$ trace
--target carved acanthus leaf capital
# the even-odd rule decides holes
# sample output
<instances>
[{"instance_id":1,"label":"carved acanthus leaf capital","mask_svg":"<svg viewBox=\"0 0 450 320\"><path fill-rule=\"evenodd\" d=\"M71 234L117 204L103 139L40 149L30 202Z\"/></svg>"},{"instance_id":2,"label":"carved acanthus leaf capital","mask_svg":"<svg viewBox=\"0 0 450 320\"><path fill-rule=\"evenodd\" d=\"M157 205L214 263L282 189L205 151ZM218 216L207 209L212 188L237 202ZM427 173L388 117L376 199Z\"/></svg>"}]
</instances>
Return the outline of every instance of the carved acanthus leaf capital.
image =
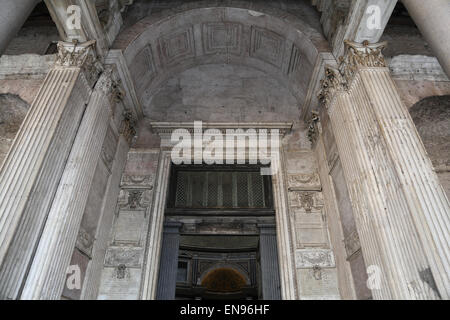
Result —
<instances>
[{"instance_id":1,"label":"carved acanthus leaf capital","mask_svg":"<svg viewBox=\"0 0 450 320\"><path fill-rule=\"evenodd\" d=\"M367 40L360 44L345 39L345 48L346 48L344 56L339 58L339 67L337 68L327 65L325 67L325 78L321 82L321 90L318 96L318 98L322 105L328 106L336 92L342 90L348 90L350 84L355 74L359 68L381 68L386 67L386 62L382 53L383 49L387 46L387 42L385 42L370 44Z\"/></svg>"},{"instance_id":2,"label":"carved acanthus leaf capital","mask_svg":"<svg viewBox=\"0 0 450 320\"><path fill-rule=\"evenodd\" d=\"M325 76L323 80L321 80L321 90L318 96L319 102L324 105L328 105L332 98L335 92L346 89L346 85L344 80L339 70L331 66L327 65L325 68Z\"/></svg>"},{"instance_id":3,"label":"carved acanthus leaf capital","mask_svg":"<svg viewBox=\"0 0 450 320\"><path fill-rule=\"evenodd\" d=\"M71 42L65 42L59 41L57 45L58 51L56 64L59 66L70 67L80 67L87 62L90 62L87 60L95 60L95 49L94 45L96 40L92 40L82 43L78 43L77 41Z\"/></svg>"},{"instance_id":4,"label":"carved acanthus leaf capital","mask_svg":"<svg viewBox=\"0 0 450 320\"><path fill-rule=\"evenodd\" d=\"M351 81L358 68L365 67L387 67L386 62L382 52L387 46L387 42L376 43L370 44L367 40L360 44L349 40L345 40L345 53L343 57L340 57L340 69L347 81Z\"/></svg>"}]
</instances>

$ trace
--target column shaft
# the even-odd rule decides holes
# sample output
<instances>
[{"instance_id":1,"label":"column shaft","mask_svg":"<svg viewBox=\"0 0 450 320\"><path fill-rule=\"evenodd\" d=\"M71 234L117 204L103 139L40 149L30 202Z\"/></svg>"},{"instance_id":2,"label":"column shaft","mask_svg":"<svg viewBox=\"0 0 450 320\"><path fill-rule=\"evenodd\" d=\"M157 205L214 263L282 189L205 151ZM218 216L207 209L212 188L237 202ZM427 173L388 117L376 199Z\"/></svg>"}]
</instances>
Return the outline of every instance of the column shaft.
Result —
<instances>
[{"instance_id":1,"label":"column shaft","mask_svg":"<svg viewBox=\"0 0 450 320\"><path fill-rule=\"evenodd\" d=\"M433 168L432 163L421 140L413 121L406 107L402 101L387 68L372 69L368 68L360 71L362 89L367 95L368 100L372 102L372 107L379 125L382 129L381 133L386 143L388 151L391 156L400 182L408 203L410 213L417 229L428 259L431 270L427 268L420 270L425 278L432 275L443 297L450 298L450 232L450 207L445 193Z\"/></svg>"},{"instance_id":2,"label":"column shaft","mask_svg":"<svg viewBox=\"0 0 450 320\"><path fill-rule=\"evenodd\" d=\"M174 300L175 297L178 264L178 260L180 237L179 230L182 224L178 223L166 223L164 227L162 244L160 265L156 299L159 300Z\"/></svg>"},{"instance_id":3,"label":"column shaft","mask_svg":"<svg viewBox=\"0 0 450 320\"><path fill-rule=\"evenodd\" d=\"M65 61L61 56L54 68L49 72L18 132L0 171L0 297L6 299L15 299L18 295L50 207L80 123L87 102L91 93L91 86L82 69L90 52L90 43L81 45L76 50L71 43L70 48L60 45L60 51L69 50L73 55Z\"/></svg>"},{"instance_id":4,"label":"column shaft","mask_svg":"<svg viewBox=\"0 0 450 320\"><path fill-rule=\"evenodd\" d=\"M450 34L448 31L448 26L450 19L450 1L446 0L434 0L430 1L416 0L402 0L412 18L420 30L424 38L430 45L446 73L450 78Z\"/></svg>"},{"instance_id":5,"label":"column shaft","mask_svg":"<svg viewBox=\"0 0 450 320\"><path fill-rule=\"evenodd\" d=\"M111 78L111 72L104 72L97 83L88 105L59 185L35 254L21 297L23 299L59 299L63 290L66 273L76 241L79 228L84 211L90 188L111 114L110 100Z\"/></svg>"},{"instance_id":6,"label":"column shaft","mask_svg":"<svg viewBox=\"0 0 450 320\"><path fill-rule=\"evenodd\" d=\"M447 201L406 108L402 103L380 53L384 45L358 44L347 42L347 52L339 71L329 68L321 97L327 106L345 174L366 263L376 274L369 277L369 281L381 277L378 284L371 289L375 299L431 299L446 298L448 286L448 214L449 210Z\"/></svg>"},{"instance_id":7,"label":"column shaft","mask_svg":"<svg viewBox=\"0 0 450 320\"><path fill-rule=\"evenodd\" d=\"M22 26L36 5L40 1L36 0L5 0L1 2L0 21L0 56L5 51L9 44L11 40L15 37Z\"/></svg>"},{"instance_id":8,"label":"column shaft","mask_svg":"<svg viewBox=\"0 0 450 320\"><path fill-rule=\"evenodd\" d=\"M277 239L275 225L259 225L260 230L259 249L261 269L262 287L263 300L281 300L281 293L280 276L278 260Z\"/></svg>"}]
</instances>

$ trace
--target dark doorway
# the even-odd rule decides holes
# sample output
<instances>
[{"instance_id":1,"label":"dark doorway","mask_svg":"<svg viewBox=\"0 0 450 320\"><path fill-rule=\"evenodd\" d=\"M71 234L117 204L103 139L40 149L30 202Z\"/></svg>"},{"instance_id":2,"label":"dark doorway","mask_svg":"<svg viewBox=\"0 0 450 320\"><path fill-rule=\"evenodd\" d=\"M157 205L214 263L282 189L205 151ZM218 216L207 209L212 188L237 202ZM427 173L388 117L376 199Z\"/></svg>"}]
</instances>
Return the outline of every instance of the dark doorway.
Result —
<instances>
[{"instance_id":1,"label":"dark doorway","mask_svg":"<svg viewBox=\"0 0 450 320\"><path fill-rule=\"evenodd\" d=\"M157 295L157 299L181 299L214 300L241 299L251 300L258 299L281 299L275 226L275 212L273 208L272 198L271 176L260 176L260 166L237 165L233 166L177 166L173 165L172 169L166 210Z\"/></svg>"}]
</instances>

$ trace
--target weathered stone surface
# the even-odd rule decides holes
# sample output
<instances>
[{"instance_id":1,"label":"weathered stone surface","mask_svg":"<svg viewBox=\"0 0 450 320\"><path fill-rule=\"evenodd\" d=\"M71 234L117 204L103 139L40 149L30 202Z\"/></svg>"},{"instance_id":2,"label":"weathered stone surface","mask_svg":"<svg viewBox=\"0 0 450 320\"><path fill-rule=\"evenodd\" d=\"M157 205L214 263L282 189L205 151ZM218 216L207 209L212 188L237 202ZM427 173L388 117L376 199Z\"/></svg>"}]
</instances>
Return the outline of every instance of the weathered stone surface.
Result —
<instances>
[{"instance_id":1,"label":"weathered stone surface","mask_svg":"<svg viewBox=\"0 0 450 320\"><path fill-rule=\"evenodd\" d=\"M316 266L323 268L335 268L335 262L334 255L332 251L328 249L298 249L295 251L296 259L296 268L312 268Z\"/></svg>"},{"instance_id":2,"label":"weathered stone surface","mask_svg":"<svg viewBox=\"0 0 450 320\"><path fill-rule=\"evenodd\" d=\"M100 290L98 297L99 300L113 300L117 299L124 300L137 300L139 297L139 287L142 273L140 269L124 267L107 267L103 269Z\"/></svg>"},{"instance_id":3,"label":"weathered stone surface","mask_svg":"<svg viewBox=\"0 0 450 320\"><path fill-rule=\"evenodd\" d=\"M311 269L298 269L297 272L299 276L300 299L323 300L333 300L340 299L339 293L337 289L336 269L327 269L319 268L315 269L309 268Z\"/></svg>"},{"instance_id":4,"label":"weathered stone surface","mask_svg":"<svg viewBox=\"0 0 450 320\"><path fill-rule=\"evenodd\" d=\"M139 246L141 243L143 235L143 226L145 219L145 212L141 210L142 211L130 211L120 211L117 218L115 222L114 241L115 244L123 244Z\"/></svg>"},{"instance_id":5,"label":"weathered stone surface","mask_svg":"<svg viewBox=\"0 0 450 320\"><path fill-rule=\"evenodd\" d=\"M109 247L106 252L105 261L105 267L115 267L120 265L124 265L127 267L141 267L143 256L143 248L133 248L113 247Z\"/></svg>"}]
</instances>

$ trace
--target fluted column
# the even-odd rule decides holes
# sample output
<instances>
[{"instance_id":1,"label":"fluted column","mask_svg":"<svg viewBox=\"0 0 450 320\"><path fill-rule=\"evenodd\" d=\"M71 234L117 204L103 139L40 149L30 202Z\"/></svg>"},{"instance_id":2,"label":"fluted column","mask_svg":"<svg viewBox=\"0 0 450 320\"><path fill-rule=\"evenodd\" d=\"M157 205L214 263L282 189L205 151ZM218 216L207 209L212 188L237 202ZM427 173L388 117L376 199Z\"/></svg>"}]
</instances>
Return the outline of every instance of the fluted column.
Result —
<instances>
[{"instance_id":1,"label":"fluted column","mask_svg":"<svg viewBox=\"0 0 450 320\"><path fill-rule=\"evenodd\" d=\"M260 231L259 246L260 262L261 266L262 288L262 298L265 300L281 300L281 294L280 277L278 259L277 241L275 225L268 225L262 224L258 226Z\"/></svg>"},{"instance_id":2,"label":"fluted column","mask_svg":"<svg viewBox=\"0 0 450 320\"><path fill-rule=\"evenodd\" d=\"M159 276L156 299L159 300L174 300L175 298L178 262L180 235L179 230L181 226L181 223L165 223L164 227L160 261L159 272Z\"/></svg>"},{"instance_id":3,"label":"fluted column","mask_svg":"<svg viewBox=\"0 0 450 320\"><path fill-rule=\"evenodd\" d=\"M417 230L430 266L421 270L421 278L429 281L432 286L437 286L442 297L450 299L450 206L445 193L433 168L432 164L407 108L402 101L395 84L386 65L381 65L374 68L370 67L359 67L357 74L359 84L355 84L355 97L360 99L364 98L370 102L375 116L393 163L400 183L408 205L409 213ZM368 50L365 46L349 43L349 52L356 56L363 54ZM355 67L353 62L347 62L350 69ZM374 51L380 50L380 45ZM450 9L450 4L446 7Z\"/></svg>"},{"instance_id":4,"label":"fluted column","mask_svg":"<svg viewBox=\"0 0 450 320\"><path fill-rule=\"evenodd\" d=\"M450 1L446 0L434 0L430 1L416 0L402 0L409 13L420 30L424 38L430 45L446 73L450 78L450 34L448 31L448 26L450 19Z\"/></svg>"},{"instance_id":5,"label":"fluted column","mask_svg":"<svg viewBox=\"0 0 450 320\"><path fill-rule=\"evenodd\" d=\"M92 46L94 41L81 44L58 43L59 52L58 59L54 67L49 71L20 128L0 171L0 299L13 299L17 298L50 207L80 123L81 119L92 90L91 88L98 75Z\"/></svg>"},{"instance_id":6,"label":"fluted column","mask_svg":"<svg viewBox=\"0 0 450 320\"><path fill-rule=\"evenodd\" d=\"M63 290L67 267L69 266L70 261L88 196L95 170L101 151L102 144L105 137L112 110L113 71L109 67L100 77L91 96L66 166L62 176L38 245L22 294L20 299L59 299Z\"/></svg>"},{"instance_id":7,"label":"fluted column","mask_svg":"<svg viewBox=\"0 0 450 320\"><path fill-rule=\"evenodd\" d=\"M347 43L347 51L339 71L328 67L321 97L328 109L347 181L366 265L374 272L368 280L373 281L372 293L375 299L436 299L446 296L446 284L441 280L447 254L441 245L446 238L445 233L449 231L445 221L445 211L435 209L440 206L448 211L448 203L445 197L440 199L428 198L432 195L422 191L434 189L437 194L443 193L406 108L402 103L386 68L381 52L384 45L375 45ZM440 220L443 224L431 225L426 216ZM430 233L430 226L438 234L433 237ZM422 158L422 166L417 166L418 158ZM385 81L380 83L380 74ZM443 267L440 271L438 265Z\"/></svg>"}]
</instances>

